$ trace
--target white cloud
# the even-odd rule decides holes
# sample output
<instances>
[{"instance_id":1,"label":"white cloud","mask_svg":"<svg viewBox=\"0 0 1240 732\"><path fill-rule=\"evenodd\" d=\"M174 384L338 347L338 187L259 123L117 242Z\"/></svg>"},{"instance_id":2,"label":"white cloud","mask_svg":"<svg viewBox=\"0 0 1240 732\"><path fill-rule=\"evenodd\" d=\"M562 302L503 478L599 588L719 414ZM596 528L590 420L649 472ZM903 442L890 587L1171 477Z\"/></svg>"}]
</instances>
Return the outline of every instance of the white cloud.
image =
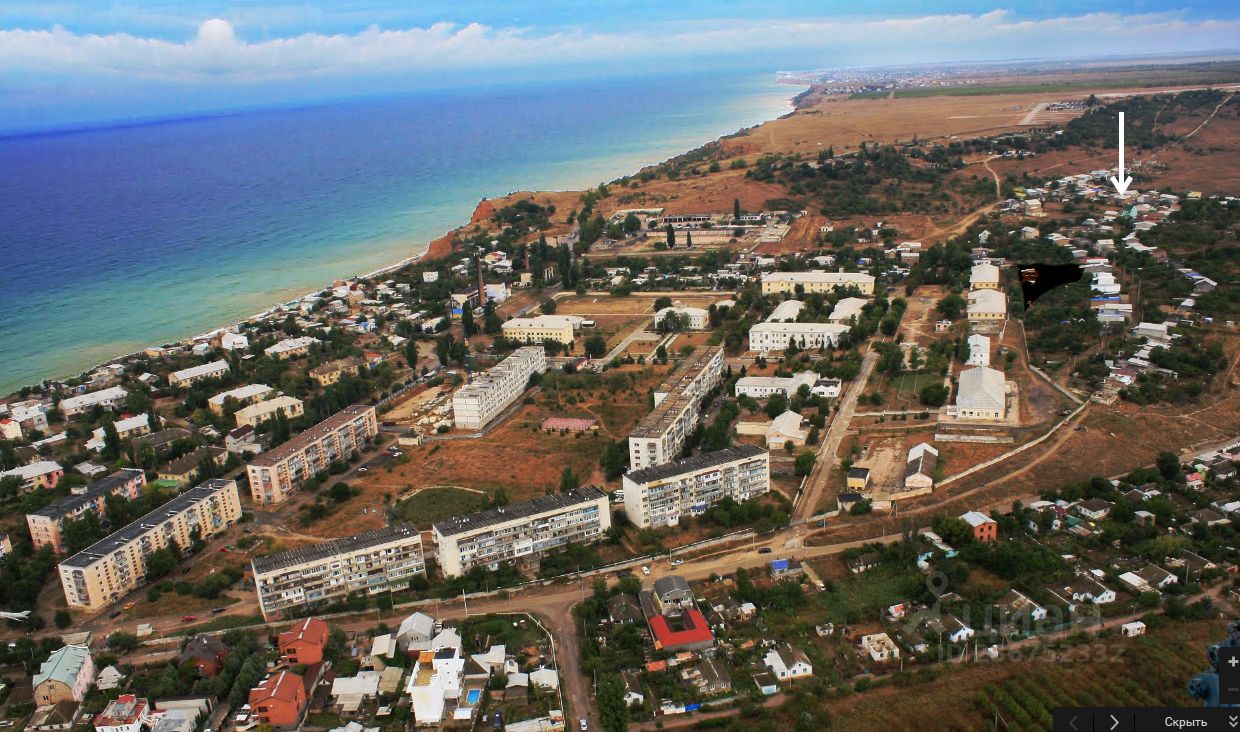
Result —
<instances>
[{"instance_id":1,"label":"white cloud","mask_svg":"<svg viewBox=\"0 0 1240 732\"><path fill-rule=\"evenodd\" d=\"M1004 57L1045 57L1107 53L1151 53L1217 49L1232 46L1240 33L1240 21L1195 21L1170 13L1135 15L1100 13L1024 21L1007 10L979 14L949 14L879 19L799 19L679 23L619 33L592 33L581 30L539 34L525 29L442 23L419 28L385 29L375 26L354 34L308 34L250 42L239 36L232 22L218 18L202 21L193 37L183 42L124 34L77 34L58 26L50 30L0 30L0 68L12 73L95 74L174 81L217 80L248 81L365 73L392 73L581 63L594 61L647 63L687 57L819 52L854 63L934 61Z\"/></svg>"}]
</instances>

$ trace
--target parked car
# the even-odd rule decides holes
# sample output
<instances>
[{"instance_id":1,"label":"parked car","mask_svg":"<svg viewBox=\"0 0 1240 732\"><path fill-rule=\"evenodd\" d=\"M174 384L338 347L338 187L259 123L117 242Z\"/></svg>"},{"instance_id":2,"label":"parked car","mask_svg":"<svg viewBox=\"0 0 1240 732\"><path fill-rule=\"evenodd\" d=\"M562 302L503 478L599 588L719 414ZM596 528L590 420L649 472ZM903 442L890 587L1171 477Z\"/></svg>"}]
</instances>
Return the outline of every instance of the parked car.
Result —
<instances>
[{"instance_id":1,"label":"parked car","mask_svg":"<svg viewBox=\"0 0 1240 732\"><path fill-rule=\"evenodd\" d=\"M643 575L649 575L651 574L651 570L649 566L644 564L641 568Z\"/></svg>"},{"instance_id":2,"label":"parked car","mask_svg":"<svg viewBox=\"0 0 1240 732\"><path fill-rule=\"evenodd\" d=\"M588 722L585 718L579 719L579 725L581 732L588 732Z\"/></svg>"},{"instance_id":3,"label":"parked car","mask_svg":"<svg viewBox=\"0 0 1240 732\"><path fill-rule=\"evenodd\" d=\"M181 622L193 622L197 620L197 616L193 615L185 615L181 617Z\"/></svg>"},{"instance_id":4,"label":"parked car","mask_svg":"<svg viewBox=\"0 0 1240 732\"><path fill-rule=\"evenodd\" d=\"M768 554L773 552L772 547L763 547L758 550L758 554Z\"/></svg>"},{"instance_id":5,"label":"parked car","mask_svg":"<svg viewBox=\"0 0 1240 732\"><path fill-rule=\"evenodd\" d=\"M123 610L116 610L109 615L109 619L115 619L119 617L123 614Z\"/></svg>"},{"instance_id":6,"label":"parked car","mask_svg":"<svg viewBox=\"0 0 1240 732\"><path fill-rule=\"evenodd\" d=\"M222 613L226 611L226 607L216 607L211 610L212 615L213 614L218 614Z\"/></svg>"},{"instance_id":7,"label":"parked car","mask_svg":"<svg viewBox=\"0 0 1240 732\"><path fill-rule=\"evenodd\" d=\"M681 566L685 560L677 558L670 561L670 566L675 567Z\"/></svg>"}]
</instances>

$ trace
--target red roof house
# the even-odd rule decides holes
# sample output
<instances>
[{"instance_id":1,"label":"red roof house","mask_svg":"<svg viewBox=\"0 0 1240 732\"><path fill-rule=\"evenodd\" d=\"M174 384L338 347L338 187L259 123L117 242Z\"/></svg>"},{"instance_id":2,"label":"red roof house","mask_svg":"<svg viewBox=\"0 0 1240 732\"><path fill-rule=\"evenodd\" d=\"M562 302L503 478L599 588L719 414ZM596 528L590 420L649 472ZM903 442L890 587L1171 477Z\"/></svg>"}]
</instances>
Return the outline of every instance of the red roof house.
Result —
<instances>
[{"instance_id":1,"label":"red roof house","mask_svg":"<svg viewBox=\"0 0 1240 732\"><path fill-rule=\"evenodd\" d=\"M282 659L291 664L313 664L321 662L323 658L323 650L328 638L329 628L325 622L316 618L309 618L300 622L291 629L280 634L278 641L279 652Z\"/></svg>"},{"instance_id":2,"label":"red roof house","mask_svg":"<svg viewBox=\"0 0 1240 732\"><path fill-rule=\"evenodd\" d=\"M650 629L655 639L655 648L669 651L692 650L704 650L713 646L713 635L704 617L700 611L692 609L678 615L669 616L663 615L655 615L649 618Z\"/></svg>"},{"instance_id":3,"label":"red roof house","mask_svg":"<svg viewBox=\"0 0 1240 732\"><path fill-rule=\"evenodd\" d=\"M298 725L307 703L307 696L302 676L288 671L280 671L268 677L250 691L248 702L255 717L260 723L277 727Z\"/></svg>"}]
</instances>

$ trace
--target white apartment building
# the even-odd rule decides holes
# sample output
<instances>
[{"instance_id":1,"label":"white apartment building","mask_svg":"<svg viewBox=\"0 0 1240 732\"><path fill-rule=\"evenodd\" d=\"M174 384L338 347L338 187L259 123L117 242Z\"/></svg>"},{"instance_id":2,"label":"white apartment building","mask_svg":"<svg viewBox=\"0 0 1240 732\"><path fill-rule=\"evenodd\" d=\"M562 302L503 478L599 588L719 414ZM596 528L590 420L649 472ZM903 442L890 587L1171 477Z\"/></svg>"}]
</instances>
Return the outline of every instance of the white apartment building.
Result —
<instances>
[{"instance_id":1,"label":"white apartment building","mask_svg":"<svg viewBox=\"0 0 1240 732\"><path fill-rule=\"evenodd\" d=\"M276 359L287 359L307 355L311 347L321 342L317 339L306 336L301 336L282 340L264 350L265 354Z\"/></svg>"},{"instance_id":2,"label":"white apartment building","mask_svg":"<svg viewBox=\"0 0 1240 732\"><path fill-rule=\"evenodd\" d=\"M64 399L58 404L65 419L72 419L98 406L106 410L113 410L124 401L128 393L122 386L114 386L102 390Z\"/></svg>"},{"instance_id":3,"label":"white apartment building","mask_svg":"<svg viewBox=\"0 0 1240 732\"><path fill-rule=\"evenodd\" d=\"M542 346L529 346L518 349L501 362L455 392L452 400L454 422L458 429L481 429L523 394L532 374L546 372L546 353Z\"/></svg>"},{"instance_id":4,"label":"white apartment building","mask_svg":"<svg viewBox=\"0 0 1240 732\"><path fill-rule=\"evenodd\" d=\"M795 293L798 285L803 293L831 293L837 288L856 287L863 295L874 295L875 278L867 273L829 272L816 270L805 272L773 272L762 274L762 294Z\"/></svg>"},{"instance_id":5,"label":"white apartment building","mask_svg":"<svg viewBox=\"0 0 1240 732\"><path fill-rule=\"evenodd\" d=\"M257 456L246 466L252 497L257 504L282 503L309 478L329 469L333 461L347 459L351 452L362 449L366 440L379 433L375 407L367 405L352 405L288 440L281 445Z\"/></svg>"},{"instance_id":6,"label":"white apartment building","mask_svg":"<svg viewBox=\"0 0 1240 732\"><path fill-rule=\"evenodd\" d=\"M680 456L686 437L694 428L700 415L701 401L705 395L718 385L722 376L723 350L719 345L705 348L691 360L682 365L669 380L654 390L655 408L638 423L628 438L631 469L639 469L670 462Z\"/></svg>"},{"instance_id":7,"label":"white apartment building","mask_svg":"<svg viewBox=\"0 0 1240 732\"><path fill-rule=\"evenodd\" d=\"M302 400L286 395L282 395L256 402L237 411L234 416L238 427L248 425L256 427L261 423L274 417L278 411L283 410L285 417L290 420L301 417L304 413L304 406Z\"/></svg>"},{"instance_id":8,"label":"white apartment building","mask_svg":"<svg viewBox=\"0 0 1240 732\"><path fill-rule=\"evenodd\" d=\"M241 506L236 483L232 480L212 479L179 495L147 514L59 564L59 572L63 590L70 608L92 611L100 609L139 587L145 582L148 554L174 544L184 553L190 549L195 536L207 540L231 526L241 517Z\"/></svg>"},{"instance_id":9,"label":"white apartment building","mask_svg":"<svg viewBox=\"0 0 1240 732\"><path fill-rule=\"evenodd\" d=\"M623 478L625 512L634 525L642 528L678 525L681 516L696 516L728 496L739 503L769 491L769 453L765 449L752 445L739 445L733 447L627 473Z\"/></svg>"},{"instance_id":10,"label":"white apartment building","mask_svg":"<svg viewBox=\"0 0 1240 732\"><path fill-rule=\"evenodd\" d=\"M709 314L705 309L690 307L668 307L660 310L654 315L653 324L657 328L668 315L674 314L684 319L686 330L705 330L708 324Z\"/></svg>"},{"instance_id":11,"label":"white apartment building","mask_svg":"<svg viewBox=\"0 0 1240 732\"><path fill-rule=\"evenodd\" d=\"M574 491L543 496L523 502L434 523L432 530L440 568L446 577L460 577L475 566L496 567L502 562L518 560L527 557L536 558L547 552L575 543L589 543L602 539L611 524L608 495L596 487L587 486Z\"/></svg>"},{"instance_id":12,"label":"white apartment building","mask_svg":"<svg viewBox=\"0 0 1240 732\"><path fill-rule=\"evenodd\" d=\"M735 397L747 396L757 399L767 398L777 393L790 396L796 393L802 384L811 388L818 382L818 375L811 371L805 371L790 377L745 376L738 379L735 386Z\"/></svg>"},{"instance_id":13,"label":"white apartment building","mask_svg":"<svg viewBox=\"0 0 1240 732\"><path fill-rule=\"evenodd\" d=\"M834 347L838 343L840 336L850 330L850 326L833 323L795 323L764 322L753 325L749 332L749 349L753 351L773 352L786 350L790 342L795 342L799 349L821 349Z\"/></svg>"},{"instance_id":14,"label":"white apartment building","mask_svg":"<svg viewBox=\"0 0 1240 732\"><path fill-rule=\"evenodd\" d=\"M224 414L225 402L230 398L236 400L243 407L265 399L275 391L272 387L262 384L249 384L219 393L209 398L208 403L209 408L213 413L220 415Z\"/></svg>"},{"instance_id":15,"label":"white apartment building","mask_svg":"<svg viewBox=\"0 0 1240 732\"><path fill-rule=\"evenodd\" d=\"M574 332L574 320L563 316L542 314L535 317L522 317L510 319L503 324L502 333L504 337L523 343L543 343L549 341L557 341L566 345L572 343Z\"/></svg>"},{"instance_id":16,"label":"white apartment building","mask_svg":"<svg viewBox=\"0 0 1240 732\"><path fill-rule=\"evenodd\" d=\"M229 371L229 364L223 360L213 362L195 366L170 373L168 378L170 386L187 386L202 379L217 378L223 375Z\"/></svg>"},{"instance_id":17,"label":"white apartment building","mask_svg":"<svg viewBox=\"0 0 1240 732\"><path fill-rule=\"evenodd\" d=\"M411 578L426 573L424 552L420 532L407 524L400 524L346 537L333 539L276 554L257 557L251 563L261 611L265 620L282 617L291 609L324 602L338 601L355 592L371 594L407 586Z\"/></svg>"}]
</instances>

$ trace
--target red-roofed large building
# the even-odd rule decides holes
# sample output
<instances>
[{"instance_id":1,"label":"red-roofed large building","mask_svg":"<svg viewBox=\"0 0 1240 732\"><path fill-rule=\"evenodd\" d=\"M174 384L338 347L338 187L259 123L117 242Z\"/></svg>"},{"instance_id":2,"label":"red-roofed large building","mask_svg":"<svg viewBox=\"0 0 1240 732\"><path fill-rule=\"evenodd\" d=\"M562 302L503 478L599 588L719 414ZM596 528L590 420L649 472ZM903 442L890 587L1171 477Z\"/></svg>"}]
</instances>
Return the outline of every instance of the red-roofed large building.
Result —
<instances>
[{"instance_id":1,"label":"red-roofed large building","mask_svg":"<svg viewBox=\"0 0 1240 732\"><path fill-rule=\"evenodd\" d=\"M676 651L689 650L706 650L713 646L714 638L707 622L701 612L695 609L690 609L680 614L671 616L661 615L654 615L649 618L650 629L654 637L656 650Z\"/></svg>"},{"instance_id":2,"label":"red-roofed large building","mask_svg":"<svg viewBox=\"0 0 1240 732\"><path fill-rule=\"evenodd\" d=\"M268 724L274 727L294 726L299 723L307 703L307 697L303 677L289 671L280 671L268 677L250 691L248 701L255 719L261 724Z\"/></svg>"},{"instance_id":3,"label":"red-roofed large building","mask_svg":"<svg viewBox=\"0 0 1240 732\"><path fill-rule=\"evenodd\" d=\"M104 710L93 718L93 722L96 732L139 732L144 728L149 730L153 724L150 705L147 699L138 697L132 694L124 694L109 703Z\"/></svg>"},{"instance_id":4,"label":"red-roofed large building","mask_svg":"<svg viewBox=\"0 0 1240 732\"><path fill-rule=\"evenodd\" d=\"M309 618L300 622L290 630L280 633L278 643L281 659L291 664L313 664L321 662L323 658L323 650L328 638L329 628L325 622L316 618Z\"/></svg>"}]
</instances>

